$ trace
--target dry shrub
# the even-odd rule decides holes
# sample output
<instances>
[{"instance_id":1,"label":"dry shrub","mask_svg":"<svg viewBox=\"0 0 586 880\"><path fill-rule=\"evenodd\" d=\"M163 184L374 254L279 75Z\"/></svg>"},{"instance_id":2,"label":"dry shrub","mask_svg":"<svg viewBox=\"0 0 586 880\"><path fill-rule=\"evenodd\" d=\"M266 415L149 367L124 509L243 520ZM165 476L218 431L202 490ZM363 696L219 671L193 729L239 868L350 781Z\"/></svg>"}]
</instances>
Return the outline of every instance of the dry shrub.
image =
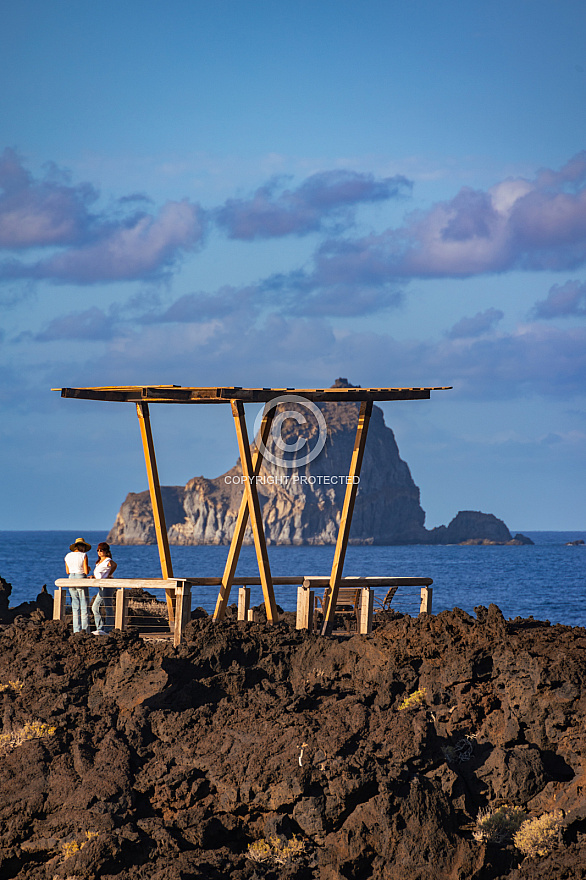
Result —
<instances>
[{"instance_id":1,"label":"dry shrub","mask_svg":"<svg viewBox=\"0 0 586 880\"><path fill-rule=\"evenodd\" d=\"M514 836L514 844L524 855L530 858L548 855L551 851L561 840L561 830L564 824L562 811L558 810L551 813L546 813L539 817L525 820Z\"/></svg>"},{"instance_id":2,"label":"dry shrub","mask_svg":"<svg viewBox=\"0 0 586 880\"><path fill-rule=\"evenodd\" d=\"M12 690L16 693L20 692L24 686L24 682L18 679L13 680L9 680L7 684L0 684L0 692Z\"/></svg>"},{"instance_id":3,"label":"dry shrub","mask_svg":"<svg viewBox=\"0 0 586 880\"><path fill-rule=\"evenodd\" d=\"M0 754L10 751L27 741L32 739L49 737L54 735L57 727L53 727L43 722L34 721L26 723L23 727L0 734Z\"/></svg>"},{"instance_id":4,"label":"dry shrub","mask_svg":"<svg viewBox=\"0 0 586 880\"><path fill-rule=\"evenodd\" d=\"M306 846L303 840L295 836L291 840L287 840L276 835L272 835L268 838L249 843L247 857L252 860L259 863L268 862L282 866L293 862L305 854L306 850Z\"/></svg>"},{"instance_id":5,"label":"dry shrub","mask_svg":"<svg viewBox=\"0 0 586 880\"><path fill-rule=\"evenodd\" d=\"M399 707L399 711L415 708L425 703L426 697L426 688L421 688L405 698Z\"/></svg>"}]
</instances>

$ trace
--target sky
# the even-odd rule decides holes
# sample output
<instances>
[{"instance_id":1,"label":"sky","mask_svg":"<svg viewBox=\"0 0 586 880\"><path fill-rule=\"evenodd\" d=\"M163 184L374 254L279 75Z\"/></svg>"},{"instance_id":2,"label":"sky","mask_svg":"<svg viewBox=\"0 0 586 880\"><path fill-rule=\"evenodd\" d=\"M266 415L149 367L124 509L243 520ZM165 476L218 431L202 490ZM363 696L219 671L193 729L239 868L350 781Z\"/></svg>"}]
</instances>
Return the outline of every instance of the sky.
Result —
<instances>
[{"instance_id":1,"label":"sky","mask_svg":"<svg viewBox=\"0 0 586 880\"><path fill-rule=\"evenodd\" d=\"M360 386L454 386L429 400L384 404L385 417L420 490L428 528L447 523L461 509L481 510L501 517L512 530L584 530L586 419L586 67L583 40L586 12L583 0L442 0L164 0L99 0L5 0L0 6L0 529L109 529L126 494L148 487L134 405L63 400L52 388L98 385L154 384L325 387L341 376ZM215 478L234 464L238 453L229 407L150 407L161 483L179 486L197 474Z\"/></svg>"}]
</instances>

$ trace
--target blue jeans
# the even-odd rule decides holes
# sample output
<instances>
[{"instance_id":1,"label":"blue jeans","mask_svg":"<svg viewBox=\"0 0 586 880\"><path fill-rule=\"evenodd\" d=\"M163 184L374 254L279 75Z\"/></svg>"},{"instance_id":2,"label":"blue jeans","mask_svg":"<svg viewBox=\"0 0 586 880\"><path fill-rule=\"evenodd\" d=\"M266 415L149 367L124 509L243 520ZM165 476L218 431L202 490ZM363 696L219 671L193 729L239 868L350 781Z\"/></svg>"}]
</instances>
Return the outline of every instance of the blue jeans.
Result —
<instances>
[{"instance_id":1,"label":"blue jeans","mask_svg":"<svg viewBox=\"0 0 586 880\"><path fill-rule=\"evenodd\" d=\"M97 631L101 629L107 632L113 631L114 625L114 602L115 588L111 587L99 587L98 595L95 598L92 605L92 611Z\"/></svg>"},{"instance_id":2,"label":"blue jeans","mask_svg":"<svg viewBox=\"0 0 586 880\"><path fill-rule=\"evenodd\" d=\"M86 592L86 588L69 587L73 618L73 632L75 633L81 630L88 631L88 605ZM68 578L72 579L85 578L86 574L70 573Z\"/></svg>"}]
</instances>

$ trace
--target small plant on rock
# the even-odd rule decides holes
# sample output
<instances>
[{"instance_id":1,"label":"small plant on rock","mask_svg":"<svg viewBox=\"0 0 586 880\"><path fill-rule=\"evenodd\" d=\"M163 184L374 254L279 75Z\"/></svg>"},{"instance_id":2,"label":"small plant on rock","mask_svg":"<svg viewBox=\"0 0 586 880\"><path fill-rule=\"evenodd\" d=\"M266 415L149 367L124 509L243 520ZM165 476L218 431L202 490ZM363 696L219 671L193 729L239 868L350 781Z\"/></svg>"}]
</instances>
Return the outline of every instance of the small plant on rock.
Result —
<instances>
[{"instance_id":1,"label":"small plant on rock","mask_svg":"<svg viewBox=\"0 0 586 880\"><path fill-rule=\"evenodd\" d=\"M9 680L7 684L0 684L0 692L8 691L10 690L16 693L20 692L24 686L24 682L18 679L13 680Z\"/></svg>"},{"instance_id":2,"label":"small plant on rock","mask_svg":"<svg viewBox=\"0 0 586 880\"><path fill-rule=\"evenodd\" d=\"M426 688L421 688L404 698L404 699L399 707L399 711L415 708L425 703L426 699Z\"/></svg>"},{"instance_id":3,"label":"small plant on rock","mask_svg":"<svg viewBox=\"0 0 586 880\"><path fill-rule=\"evenodd\" d=\"M272 835L268 838L249 843L247 857L256 862L269 862L274 864L283 865L289 864L301 857L306 851L306 846L304 841L296 836L289 840L281 838L276 835Z\"/></svg>"},{"instance_id":4,"label":"small plant on rock","mask_svg":"<svg viewBox=\"0 0 586 880\"><path fill-rule=\"evenodd\" d=\"M51 726L43 722L35 721L27 722L23 727L1 734L0 735L0 754L5 753L19 746L28 740L53 736L56 731L56 727Z\"/></svg>"},{"instance_id":5,"label":"small plant on rock","mask_svg":"<svg viewBox=\"0 0 586 880\"><path fill-rule=\"evenodd\" d=\"M85 839L80 844L77 840L62 841L60 847L62 859L66 860L81 850L87 842L95 837L97 837L99 832L91 831L85 831Z\"/></svg>"},{"instance_id":6,"label":"small plant on rock","mask_svg":"<svg viewBox=\"0 0 586 880\"><path fill-rule=\"evenodd\" d=\"M62 842L61 847L61 853L64 860L69 858L79 852L81 848L77 841L74 840Z\"/></svg>"},{"instance_id":7,"label":"small plant on rock","mask_svg":"<svg viewBox=\"0 0 586 880\"><path fill-rule=\"evenodd\" d=\"M445 759L448 764L458 764L466 762L472 757L473 751L473 746L471 740L466 738L460 740L453 745L449 744L442 748L442 752Z\"/></svg>"},{"instance_id":8,"label":"small plant on rock","mask_svg":"<svg viewBox=\"0 0 586 880\"><path fill-rule=\"evenodd\" d=\"M561 830L564 824L562 811L558 810L551 813L546 813L539 817L525 820L514 835L514 844L524 855L530 858L547 856L561 839Z\"/></svg>"},{"instance_id":9,"label":"small plant on rock","mask_svg":"<svg viewBox=\"0 0 586 880\"><path fill-rule=\"evenodd\" d=\"M521 807L505 804L495 809L490 807L480 811L477 818L475 830L472 835L477 842L503 844L511 840L525 820L525 812Z\"/></svg>"}]
</instances>

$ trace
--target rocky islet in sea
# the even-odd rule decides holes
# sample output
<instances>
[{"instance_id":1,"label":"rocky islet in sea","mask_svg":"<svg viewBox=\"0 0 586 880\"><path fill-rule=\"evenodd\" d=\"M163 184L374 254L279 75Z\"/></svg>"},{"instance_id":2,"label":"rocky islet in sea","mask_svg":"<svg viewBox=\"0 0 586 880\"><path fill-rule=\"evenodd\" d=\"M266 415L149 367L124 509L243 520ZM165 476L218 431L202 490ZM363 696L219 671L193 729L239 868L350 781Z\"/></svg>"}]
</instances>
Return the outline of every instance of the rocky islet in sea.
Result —
<instances>
[{"instance_id":1,"label":"rocky islet in sea","mask_svg":"<svg viewBox=\"0 0 586 880\"><path fill-rule=\"evenodd\" d=\"M360 486L354 509L350 542L363 545L484 543L489 544L531 544L531 540L521 535L512 536L504 522L493 515L475 511L460 511L448 525L429 530L425 528L425 513L420 504L420 491L413 480L407 463L401 459L393 432L385 423L382 409L374 405L366 444L360 479ZM321 454L301 468L290 470L264 460L257 485L262 506L265 534L269 544L296 545L335 544L345 489L344 479L347 474L354 444L359 403L327 403L319 405L327 427L327 439ZM171 544L228 544L232 537L243 490L241 465L239 461L231 470L216 478L194 477L184 486L162 486L161 490L169 539ZM107 539L110 544L148 544L157 542L149 492L127 494ZM300 410L301 423L289 418L282 423L282 439L289 445L306 440L312 450L319 431L317 421L305 410ZM333 387L352 387L346 379L337 379ZM274 440L267 444L270 453L276 452ZM250 527L245 542L252 543ZM286 409L295 410L297 405L288 403Z\"/></svg>"}]
</instances>

